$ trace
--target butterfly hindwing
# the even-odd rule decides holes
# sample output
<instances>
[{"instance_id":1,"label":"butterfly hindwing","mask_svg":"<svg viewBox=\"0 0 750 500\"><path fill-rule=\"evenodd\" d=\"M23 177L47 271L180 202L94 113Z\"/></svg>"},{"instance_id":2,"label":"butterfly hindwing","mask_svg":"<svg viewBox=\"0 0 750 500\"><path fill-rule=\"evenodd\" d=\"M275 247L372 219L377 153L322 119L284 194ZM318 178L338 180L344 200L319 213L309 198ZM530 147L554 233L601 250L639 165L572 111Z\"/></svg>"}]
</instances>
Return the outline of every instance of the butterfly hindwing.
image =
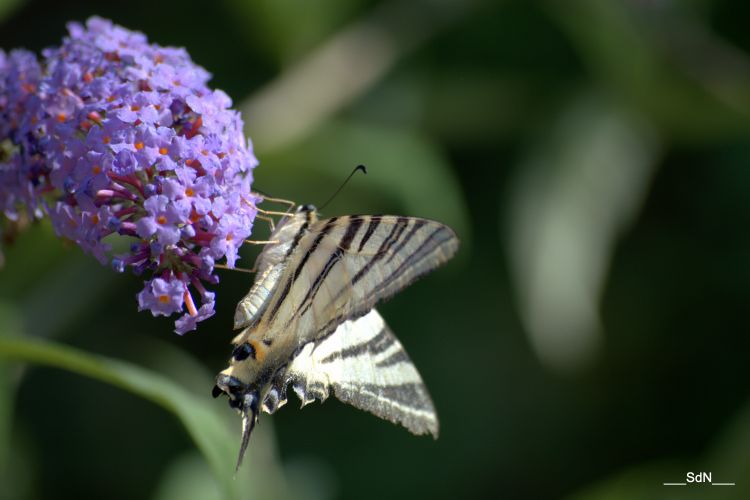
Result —
<instances>
[{"instance_id":1,"label":"butterfly hindwing","mask_svg":"<svg viewBox=\"0 0 750 500\"><path fill-rule=\"evenodd\" d=\"M377 311L373 309L367 314L355 320L344 321L332 334L317 342L310 342L294 357L287 371L287 378L304 405L315 399L325 400L331 391L339 400L372 413L379 417L402 425L415 434L429 433L438 437L438 422L434 407L423 381L401 344L387 326Z\"/></svg>"}]
</instances>

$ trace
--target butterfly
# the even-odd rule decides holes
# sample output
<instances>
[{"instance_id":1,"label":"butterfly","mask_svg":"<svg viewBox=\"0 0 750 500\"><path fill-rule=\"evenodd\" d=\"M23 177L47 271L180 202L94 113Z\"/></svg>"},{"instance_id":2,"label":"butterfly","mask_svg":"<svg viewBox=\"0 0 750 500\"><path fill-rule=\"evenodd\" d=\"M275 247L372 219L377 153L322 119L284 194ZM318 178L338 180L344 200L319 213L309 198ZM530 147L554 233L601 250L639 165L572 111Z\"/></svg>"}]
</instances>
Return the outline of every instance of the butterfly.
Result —
<instances>
[{"instance_id":1,"label":"butterfly","mask_svg":"<svg viewBox=\"0 0 750 500\"><path fill-rule=\"evenodd\" d=\"M314 206L305 205L281 219L256 261L256 277L250 290L237 306L234 319L235 330L242 329L234 339L230 365L217 376L213 396L228 395L230 406L242 414L242 437L237 469L241 464L252 431L261 411L271 414L287 402L287 388L290 384L304 406L316 399L323 401L332 393L340 400L405 427L413 433L438 435L438 418L425 385L404 349L373 306L390 297L416 279L450 259L457 251L459 242L454 232L444 224L420 218L380 215L353 215L320 219Z\"/></svg>"}]
</instances>

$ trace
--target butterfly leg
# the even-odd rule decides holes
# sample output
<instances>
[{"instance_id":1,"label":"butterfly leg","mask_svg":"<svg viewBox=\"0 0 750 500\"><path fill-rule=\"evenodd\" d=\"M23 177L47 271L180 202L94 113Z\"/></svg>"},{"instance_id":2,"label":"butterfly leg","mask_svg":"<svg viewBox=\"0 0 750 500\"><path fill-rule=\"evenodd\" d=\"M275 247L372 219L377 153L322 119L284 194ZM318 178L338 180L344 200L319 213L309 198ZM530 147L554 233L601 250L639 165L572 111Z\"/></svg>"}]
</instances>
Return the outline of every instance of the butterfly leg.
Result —
<instances>
[{"instance_id":1,"label":"butterfly leg","mask_svg":"<svg viewBox=\"0 0 750 500\"><path fill-rule=\"evenodd\" d=\"M272 414L278 409L285 405L287 401L286 389L289 381L287 375L287 367L285 365L276 372L271 382L270 387L265 396L263 402L263 410L270 414Z\"/></svg>"},{"instance_id":2,"label":"butterfly leg","mask_svg":"<svg viewBox=\"0 0 750 500\"><path fill-rule=\"evenodd\" d=\"M259 214L255 216L258 217L256 218L263 220L269 224L270 230L273 233L275 230L275 223L273 218Z\"/></svg>"},{"instance_id":3,"label":"butterfly leg","mask_svg":"<svg viewBox=\"0 0 750 500\"><path fill-rule=\"evenodd\" d=\"M285 204L289 206L288 211L290 210L297 205L294 201L284 199L268 197L269 196L261 196L263 197L263 201L267 201L277 203Z\"/></svg>"}]
</instances>

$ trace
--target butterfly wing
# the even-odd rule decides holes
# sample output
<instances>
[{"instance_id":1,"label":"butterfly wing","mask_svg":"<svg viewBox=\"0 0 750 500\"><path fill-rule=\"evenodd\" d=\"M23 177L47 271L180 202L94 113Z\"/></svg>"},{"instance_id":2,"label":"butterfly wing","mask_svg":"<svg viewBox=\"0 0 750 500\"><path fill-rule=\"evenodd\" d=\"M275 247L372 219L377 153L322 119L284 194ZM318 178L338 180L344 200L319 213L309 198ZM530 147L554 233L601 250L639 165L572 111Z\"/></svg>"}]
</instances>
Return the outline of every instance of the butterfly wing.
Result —
<instances>
[{"instance_id":1,"label":"butterfly wing","mask_svg":"<svg viewBox=\"0 0 750 500\"><path fill-rule=\"evenodd\" d=\"M308 229L309 225L316 219L313 212L297 212L282 219L270 237L271 243L266 244L255 261L256 277L252 286L246 296L241 299L236 307L234 319L234 329L240 329L252 324L263 310L276 287L288 260L287 259Z\"/></svg>"},{"instance_id":2,"label":"butterfly wing","mask_svg":"<svg viewBox=\"0 0 750 500\"><path fill-rule=\"evenodd\" d=\"M310 342L295 356L289 366L284 384L290 382L304 405L315 399L323 401L327 398L331 389L339 400L372 413L379 417L402 425L415 434L431 433L436 438L438 434L438 421L434 407L426 388L418 372L401 344L386 325L379 313L374 309L360 318L343 322L332 334L317 342Z\"/></svg>"},{"instance_id":3,"label":"butterfly wing","mask_svg":"<svg viewBox=\"0 0 750 500\"><path fill-rule=\"evenodd\" d=\"M425 219L389 216L347 216L321 220L312 225L295 248L261 319L270 335L274 336L281 331L295 331L297 344L301 345L331 333L344 321L357 318L369 312L378 302L389 298L416 279L450 259L458 249L458 240L452 230L443 224Z\"/></svg>"}]
</instances>

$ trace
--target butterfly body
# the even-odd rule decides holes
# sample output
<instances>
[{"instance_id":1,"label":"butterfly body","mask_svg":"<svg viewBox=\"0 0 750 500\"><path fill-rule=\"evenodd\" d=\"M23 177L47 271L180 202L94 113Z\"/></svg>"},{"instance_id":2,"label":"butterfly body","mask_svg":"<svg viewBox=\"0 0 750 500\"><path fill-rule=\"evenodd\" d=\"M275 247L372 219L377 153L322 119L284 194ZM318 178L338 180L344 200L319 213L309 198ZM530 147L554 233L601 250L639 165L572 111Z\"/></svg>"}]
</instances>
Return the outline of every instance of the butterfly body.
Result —
<instances>
[{"instance_id":1,"label":"butterfly body","mask_svg":"<svg viewBox=\"0 0 750 500\"><path fill-rule=\"evenodd\" d=\"M290 383L304 405L315 399L325 400L331 391L341 400L403 425L413 432L437 435L438 426L434 408L421 378L400 344L374 308L377 302L388 298L417 278L448 260L456 251L459 241L448 227L433 221L409 217L356 215L319 219L313 207L306 206L281 221L256 262L257 275L251 291L239 302L235 316L235 328L243 328L233 340L234 349L229 367L218 375L214 395L227 394L233 407L243 414L243 440L241 456L261 408L271 414L286 402L286 388Z\"/></svg>"}]
</instances>

